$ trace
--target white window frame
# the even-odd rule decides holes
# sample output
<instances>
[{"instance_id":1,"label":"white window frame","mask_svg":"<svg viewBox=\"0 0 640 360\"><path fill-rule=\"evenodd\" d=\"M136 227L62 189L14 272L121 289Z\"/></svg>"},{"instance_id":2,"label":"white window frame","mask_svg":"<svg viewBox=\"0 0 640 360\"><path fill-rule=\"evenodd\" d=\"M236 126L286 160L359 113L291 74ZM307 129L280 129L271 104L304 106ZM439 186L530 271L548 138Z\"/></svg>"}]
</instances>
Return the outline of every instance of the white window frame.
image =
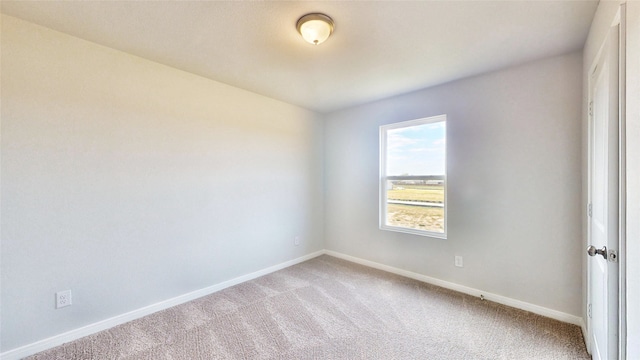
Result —
<instances>
[{"instance_id":1,"label":"white window frame","mask_svg":"<svg viewBox=\"0 0 640 360\"><path fill-rule=\"evenodd\" d=\"M446 170L447 166L446 160L447 152L445 147L444 203L443 209L444 213L444 232L438 232L416 229L387 225L387 180L423 180L431 178L431 176L418 175L398 176L386 176L387 162L387 135L389 130L439 122L443 122L447 123L447 116L444 114L436 116L389 124L380 126L380 162L379 169L380 173L379 182L380 195L379 200L379 229L442 239L447 239L447 193L448 191ZM445 140L447 136L445 131Z\"/></svg>"}]
</instances>

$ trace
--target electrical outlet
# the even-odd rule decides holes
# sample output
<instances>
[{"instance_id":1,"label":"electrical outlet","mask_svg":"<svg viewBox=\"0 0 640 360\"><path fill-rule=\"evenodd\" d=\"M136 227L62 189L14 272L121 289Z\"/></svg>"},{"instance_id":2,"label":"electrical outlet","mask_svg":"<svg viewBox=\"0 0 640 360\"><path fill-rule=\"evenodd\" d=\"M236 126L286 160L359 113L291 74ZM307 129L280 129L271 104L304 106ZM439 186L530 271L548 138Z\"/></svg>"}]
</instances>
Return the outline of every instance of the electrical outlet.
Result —
<instances>
[{"instance_id":1,"label":"electrical outlet","mask_svg":"<svg viewBox=\"0 0 640 360\"><path fill-rule=\"evenodd\" d=\"M300 237L298 236L297 235L294 239L294 245L296 246L300 245Z\"/></svg>"},{"instance_id":2,"label":"electrical outlet","mask_svg":"<svg viewBox=\"0 0 640 360\"><path fill-rule=\"evenodd\" d=\"M463 260L462 256L455 256L455 259L454 263L456 267L463 267Z\"/></svg>"},{"instance_id":3,"label":"electrical outlet","mask_svg":"<svg viewBox=\"0 0 640 360\"><path fill-rule=\"evenodd\" d=\"M72 305L72 295L71 290L64 290L66 291L61 291L56 293L56 308L60 308Z\"/></svg>"}]
</instances>

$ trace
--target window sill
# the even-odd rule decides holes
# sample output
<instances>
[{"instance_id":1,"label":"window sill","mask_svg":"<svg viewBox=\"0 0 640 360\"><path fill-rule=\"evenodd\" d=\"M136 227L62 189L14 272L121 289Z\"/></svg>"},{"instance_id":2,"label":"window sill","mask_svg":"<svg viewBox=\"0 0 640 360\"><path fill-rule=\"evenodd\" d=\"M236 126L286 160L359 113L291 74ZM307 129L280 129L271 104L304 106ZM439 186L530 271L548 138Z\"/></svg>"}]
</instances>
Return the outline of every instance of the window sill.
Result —
<instances>
[{"instance_id":1,"label":"window sill","mask_svg":"<svg viewBox=\"0 0 640 360\"><path fill-rule=\"evenodd\" d=\"M385 225L381 225L379 228L382 230L411 234L426 237L441 239L446 240L447 238L446 233L438 233L415 229L399 227Z\"/></svg>"}]
</instances>

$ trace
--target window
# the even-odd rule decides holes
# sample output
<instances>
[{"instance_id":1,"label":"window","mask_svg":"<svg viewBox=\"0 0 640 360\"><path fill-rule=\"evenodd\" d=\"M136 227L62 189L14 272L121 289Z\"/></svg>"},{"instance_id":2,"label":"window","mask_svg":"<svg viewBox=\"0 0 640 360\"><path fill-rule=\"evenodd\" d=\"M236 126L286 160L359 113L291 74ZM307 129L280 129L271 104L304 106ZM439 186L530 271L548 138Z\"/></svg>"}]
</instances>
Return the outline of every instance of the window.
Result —
<instances>
[{"instance_id":1,"label":"window","mask_svg":"<svg viewBox=\"0 0 640 360\"><path fill-rule=\"evenodd\" d=\"M432 117L392 124L380 127L380 229L389 230L442 238L446 237L446 115Z\"/></svg>"}]
</instances>

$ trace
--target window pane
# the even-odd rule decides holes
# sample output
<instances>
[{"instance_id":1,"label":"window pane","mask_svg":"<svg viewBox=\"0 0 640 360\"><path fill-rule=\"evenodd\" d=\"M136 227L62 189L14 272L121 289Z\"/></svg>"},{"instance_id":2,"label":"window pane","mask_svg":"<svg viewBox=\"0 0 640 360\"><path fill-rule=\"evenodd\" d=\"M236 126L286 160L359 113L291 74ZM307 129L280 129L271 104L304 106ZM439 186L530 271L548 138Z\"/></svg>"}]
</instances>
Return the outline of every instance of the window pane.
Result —
<instances>
[{"instance_id":1,"label":"window pane","mask_svg":"<svg viewBox=\"0 0 640 360\"><path fill-rule=\"evenodd\" d=\"M444 232L444 175L440 179L428 180L391 180L387 181L387 225L436 232Z\"/></svg>"},{"instance_id":2,"label":"window pane","mask_svg":"<svg viewBox=\"0 0 640 360\"><path fill-rule=\"evenodd\" d=\"M411 175L445 175L445 147L446 149L445 136L446 126L444 121L432 123L387 130L387 149L386 176Z\"/></svg>"}]
</instances>

